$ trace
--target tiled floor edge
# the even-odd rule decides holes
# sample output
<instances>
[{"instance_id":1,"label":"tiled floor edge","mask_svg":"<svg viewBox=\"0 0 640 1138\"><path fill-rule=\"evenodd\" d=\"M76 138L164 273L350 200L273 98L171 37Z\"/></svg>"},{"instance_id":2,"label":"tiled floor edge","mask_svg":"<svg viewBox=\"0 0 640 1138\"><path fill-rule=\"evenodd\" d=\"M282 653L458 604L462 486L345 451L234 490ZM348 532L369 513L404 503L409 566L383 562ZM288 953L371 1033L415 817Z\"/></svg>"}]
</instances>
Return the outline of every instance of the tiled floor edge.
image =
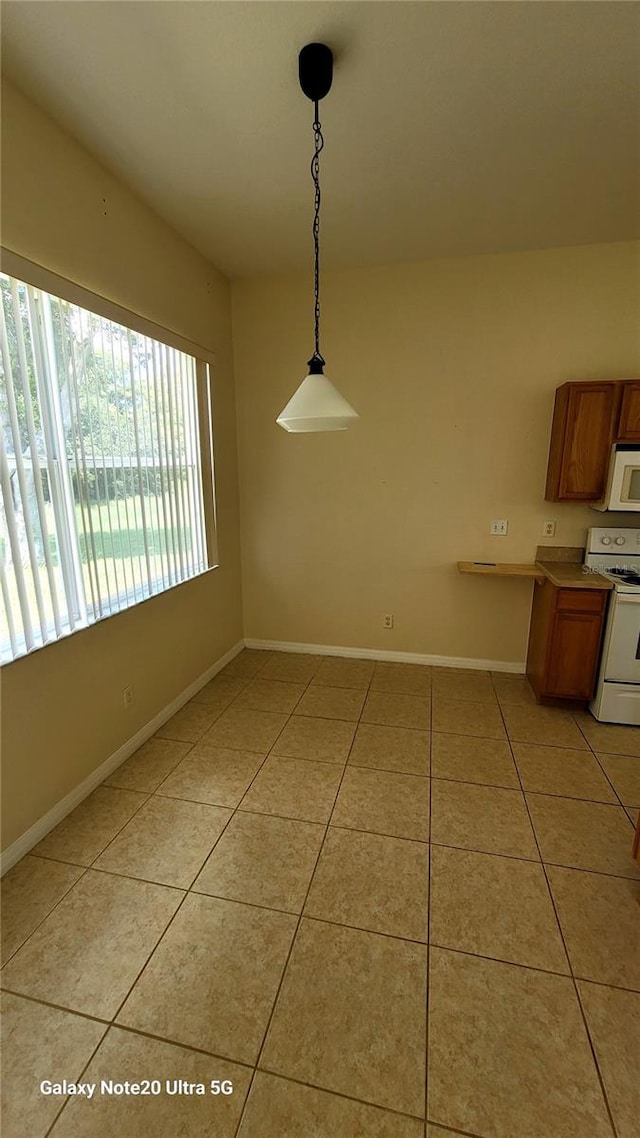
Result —
<instances>
[{"instance_id":1,"label":"tiled floor edge","mask_svg":"<svg viewBox=\"0 0 640 1138\"><path fill-rule=\"evenodd\" d=\"M249 649L268 650L298 654L307 654L403 663L420 664L431 666L501 672L521 675L525 675L525 661L508 661L442 656L409 652L318 644L310 644L260 639L248 637L244 639L244 646Z\"/></svg>"},{"instance_id":2,"label":"tiled floor edge","mask_svg":"<svg viewBox=\"0 0 640 1138\"><path fill-rule=\"evenodd\" d=\"M244 645L241 639L177 696L106 759L8 847L1 854L0 877L6 873L145 742L207 683L241 652Z\"/></svg>"},{"instance_id":3,"label":"tiled floor edge","mask_svg":"<svg viewBox=\"0 0 640 1138\"><path fill-rule=\"evenodd\" d=\"M513 741L509 735L502 706L499 704L501 715L503 719L522 794L542 866L548 893L554 913L558 931L561 939L565 955L569 968L569 978L572 983L576 1001L578 1005L584 1031L591 1054L612 1135L617 1135L617 1130L613 1119L613 1115L603 1074L598 1059L581 997L564 929L561 921L557 902L553 892L547 866L542 857L542 850L531 812L521 773L513 749Z\"/></svg>"},{"instance_id":4,"label":"tiled floor edge","mask_svg":"<svg viewBox=\"0 0 640 1138\"><path fill-rule=\"evenodd\" d=\"M311 885L325 845L330 825L347 767L347 761L353 747L353 740L352 740L339 783L335 792L331 811L324 827L324 834L315 859L314 868L309 880L298 918L295 931L291 941L284 965L266 1024L248 1091L237 1125L236 1136L240 1133L247 1108L256 1074L258 1070L271 1024L273 1020L289 963L303 918L304 912L311 888Z\"/></svg>"}]
</instances>

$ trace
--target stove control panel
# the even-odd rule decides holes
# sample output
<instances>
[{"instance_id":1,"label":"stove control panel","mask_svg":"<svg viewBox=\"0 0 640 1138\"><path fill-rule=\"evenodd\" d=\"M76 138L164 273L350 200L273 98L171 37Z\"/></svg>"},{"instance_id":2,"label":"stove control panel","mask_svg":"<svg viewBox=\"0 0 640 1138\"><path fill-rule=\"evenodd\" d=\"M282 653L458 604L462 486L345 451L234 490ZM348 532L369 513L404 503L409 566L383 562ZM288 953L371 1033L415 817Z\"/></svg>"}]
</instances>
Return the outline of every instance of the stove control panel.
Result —
<instances>
[{"instance_id":1,"label":"stove control panel","mask_svg":"<svg viewBox=\"0 0 640 1138\"><path fill-rule=\"evenodd\" d=\"M588 530L586 552L590 553L607 552L627 552L636 554L640 553L640 528L628 528L614 529L595 527Z\"/></svg>"}]
</instances>

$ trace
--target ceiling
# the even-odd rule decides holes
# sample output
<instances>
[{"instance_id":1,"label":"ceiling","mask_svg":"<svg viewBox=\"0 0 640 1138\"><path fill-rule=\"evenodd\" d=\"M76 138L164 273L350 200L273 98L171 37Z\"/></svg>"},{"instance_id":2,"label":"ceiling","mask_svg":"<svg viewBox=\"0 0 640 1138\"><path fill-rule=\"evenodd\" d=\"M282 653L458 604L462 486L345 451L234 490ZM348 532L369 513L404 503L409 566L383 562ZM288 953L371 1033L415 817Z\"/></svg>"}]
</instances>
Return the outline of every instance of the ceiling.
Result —
<instances>
[{"instance_id":1,"label":"ceiling","mask_svg":"<svg viewBox=\"0 0 640 1138\"><path fill-rule=\"evenodd\" d=\"M321 171L323 191L322 240L323 264L367 264L621 240L640 236L640 4L621 2L376 2L305 2L91 0L5 0L3 7L3 61L9 76L222 271L233 277L281 272L309 265L311 254L312 187L310 177L312 107L297 86L297 52L307 41L327 42L335 54L334 85L320 107L325 137Z\"/></svg>"}]
</instances>

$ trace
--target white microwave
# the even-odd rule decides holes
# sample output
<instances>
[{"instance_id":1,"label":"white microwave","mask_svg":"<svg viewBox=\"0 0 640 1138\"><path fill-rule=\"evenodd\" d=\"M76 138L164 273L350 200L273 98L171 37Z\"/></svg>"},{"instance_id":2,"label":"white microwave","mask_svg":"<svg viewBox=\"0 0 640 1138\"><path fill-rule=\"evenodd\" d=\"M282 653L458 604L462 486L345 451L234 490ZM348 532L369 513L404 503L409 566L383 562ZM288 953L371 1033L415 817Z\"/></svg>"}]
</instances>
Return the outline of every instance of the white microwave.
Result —
<instances>
[{"instance_id":1,"label":"white microwave","mask_svg":"<svg viewBox=\"0 0 640 1138\"><path fill-rule=\"evenodd\" d=\"M640 448L636 446L613 446L611 453L606 494L603 502L597 504L593 507L603 511L640 511Z\"/></svg>"}]
</instances>

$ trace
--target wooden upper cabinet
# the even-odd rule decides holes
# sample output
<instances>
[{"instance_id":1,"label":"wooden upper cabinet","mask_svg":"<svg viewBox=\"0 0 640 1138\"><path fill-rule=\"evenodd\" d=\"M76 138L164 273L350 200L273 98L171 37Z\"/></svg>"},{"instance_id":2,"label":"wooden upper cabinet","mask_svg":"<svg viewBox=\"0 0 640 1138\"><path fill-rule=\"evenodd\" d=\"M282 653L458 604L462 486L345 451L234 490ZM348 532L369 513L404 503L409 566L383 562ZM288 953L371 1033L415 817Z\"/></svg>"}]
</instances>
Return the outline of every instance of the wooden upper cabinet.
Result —
<instances>
[{"instance_id":1,"label":"wooden upper cabinet","mask_svg":"<svg viewBox=\"0 0 640 1138\"><path fill-rule=\"evenodd\" d=\"M622 396L617 434L617 441L624 442L640 442L640 379L622 383Z\"/></svg>"},{"instance_id":2,"label":"wooden upper cabinet","mask_svg":"<svg viewBox=\"0 0 640 1138\"><path fill-rule=\"evenodd\" d=\"M621 384L613 381L567 383L556 390L545 498L552 501L599 501L605 493L611 445L616 438ZM637 401L630 410L637 417L633 420L640 428L640 382Z\"/></svg>"}]
</instances>

